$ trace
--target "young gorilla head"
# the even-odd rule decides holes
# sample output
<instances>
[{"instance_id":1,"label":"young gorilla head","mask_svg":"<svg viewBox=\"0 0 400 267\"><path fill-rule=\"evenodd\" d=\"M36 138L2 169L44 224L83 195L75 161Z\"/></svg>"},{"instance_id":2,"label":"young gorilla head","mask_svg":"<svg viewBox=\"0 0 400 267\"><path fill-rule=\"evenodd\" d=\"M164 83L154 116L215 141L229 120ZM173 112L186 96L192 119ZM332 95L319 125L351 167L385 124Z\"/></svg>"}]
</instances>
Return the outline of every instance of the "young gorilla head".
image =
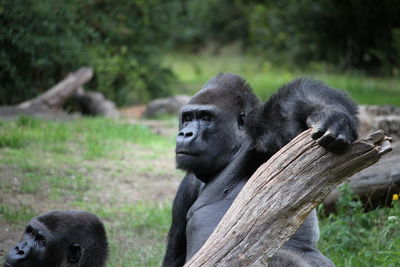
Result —
<instances>
[{"instance_id":1,"label":"young gorilla head","mask_svg":"<svg viewBox=\"0 0 400 267\"><path fill-rule=\"evenodd\" d=\"M193 172L202 182L207 182L211 179L220 171L226 167L240 147L241 143L246 136L244 128L244 120L246 115L259 101L245 81L240 76L232 74L219 74L208 81L198 93L192 97L188 104L182 108L180 118L180 128L176 140L176 157L177 167L184 170Z\"/></svg>"},{"instance_id":2,"label":"young gorilla head","mask_svg":"<svg viewBox=\"0 0 400 267\"><path fill-rule=\"evenodd\" d=\"M100 267L105 266L108 250L108 246L105 229L102 223L96 215L86 212L69 210L71 211L52 211L34 218L28 223L20 241L9 253L6 259L4 267L83 267L96 266Z\"/></svg>"}]
</instances>

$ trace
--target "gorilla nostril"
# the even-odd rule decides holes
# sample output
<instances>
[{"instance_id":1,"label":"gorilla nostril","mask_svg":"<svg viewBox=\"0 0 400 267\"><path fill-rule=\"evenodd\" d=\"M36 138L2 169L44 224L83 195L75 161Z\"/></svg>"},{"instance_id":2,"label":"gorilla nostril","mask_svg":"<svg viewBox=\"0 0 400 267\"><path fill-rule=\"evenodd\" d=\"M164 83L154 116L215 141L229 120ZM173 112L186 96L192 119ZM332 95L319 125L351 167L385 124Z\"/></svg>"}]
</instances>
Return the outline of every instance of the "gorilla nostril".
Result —
<instances>
[{"instance_id":1,"label":"gorilla nostril","mask_svg":"<svg viewBox=\"0 0 400 267\"><path fill-rule=\"evenodd\" d=\"M24 251L23 250L19 250L18 248L17 254L20 255L24 255Z\"/></svg>"},{"instance_id":2,"label":"gorilla nostril","mask_svg":"<svg viewBox=\"0 0 400 267\"><path fill-rule=\"evenodd\" d=\"M189 137L193 136L193 133L191 132L189 132L185 134L185 137Z\"/></svg>"}]
</instances>

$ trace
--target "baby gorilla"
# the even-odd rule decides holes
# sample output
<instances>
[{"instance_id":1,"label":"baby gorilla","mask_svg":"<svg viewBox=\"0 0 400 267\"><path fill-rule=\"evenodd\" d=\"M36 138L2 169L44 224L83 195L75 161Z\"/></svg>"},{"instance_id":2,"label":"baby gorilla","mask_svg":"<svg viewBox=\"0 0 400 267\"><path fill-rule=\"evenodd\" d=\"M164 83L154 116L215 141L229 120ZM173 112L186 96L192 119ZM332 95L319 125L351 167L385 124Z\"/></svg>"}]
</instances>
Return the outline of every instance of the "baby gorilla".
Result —
<instances>
[{"instance_id":1,"label":"baby gorilla","mask_svg":"<svg viewBox=\"0 0 400 267\"><path fill-rule=\"evenodd\" d=\"M9 253L6 259L4 267L90 267L100 267L105 266L108 250L108 244L105 230L103 224L96 215L87 212L74 210L68 210L64 211L52 211L34 218L28 223L20 241Z\"/></svg>"}]
</instances>

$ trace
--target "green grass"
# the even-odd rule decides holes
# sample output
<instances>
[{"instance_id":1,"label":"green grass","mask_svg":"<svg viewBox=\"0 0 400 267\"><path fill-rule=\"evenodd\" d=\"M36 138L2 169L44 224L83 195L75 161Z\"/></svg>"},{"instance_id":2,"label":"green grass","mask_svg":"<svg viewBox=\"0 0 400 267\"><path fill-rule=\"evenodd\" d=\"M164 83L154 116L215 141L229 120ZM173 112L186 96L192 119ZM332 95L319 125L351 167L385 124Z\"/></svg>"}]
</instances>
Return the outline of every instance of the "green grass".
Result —
<instances>
[{"instance_id":1,"label":"green grass","mask_svg":"<svg viewBox=\"0 0 400 267\"><path fill-rule=\"evenodd\" d=\"M345 90L360 104L388 104L400 106L400 78L389 78L369 77L356 73L339 73L330 70L325 66L321 64L314 64L306 69L301 69L300 65L298 70L289 70L279 66L273 65L269 62L260 58L248 55L241 55L235 52L227 51L223 51L219 55L207 54L199 54L167 53L164 59L164 65L171 67L181 83L177 93L182 93L191 95L199 89L208 80L219 72L230 72L239 74L246 78L256 94L262 99L266 99L274 92L285 83L297 77L304 76L310 76L323 81L332 87Z\"/></svg>"},{"instance_id":2,"label":"green grass","mask_svg":"<svg viewBox=\"0 0 400 267\"><path fill-rule=\"evenodd\" d=\"M393 208L383 208L365 213L360 202L354 201L347 190L338 204L338 214L332 214L327 218L320 219L321 236L319 247L323 253L333 261L338 267L369 266L398 266L400 259L400 204L399 200L393 201Z\"/></svg>"},{"instance_id":3,"label":"green grass","mask_svg":"<svg viewBox=\"0 0 400 267\"><path fill-rule=\"evenodd\" d=\"M59 154L64 154L71 151L71 144L79 146L80 150L84 151L84 157L88 159L93 159L102 157L115 147L118 147L117 143L126 142L130 142L147 147L157 148L160 151L165 150L170 147L173 140L166 140L151 132L149 128L145 126L136 124L128 124L105 119L93 119L77 120L72 123L68 122L44 121L28 117L22 117L16 121L4 122L0 125L0 148L7 148L11 150L18 150L24 148L24 153L40 148L44 152L53 152Z\"/></svg>"},{"instance_id":4,"label":"green grass","mask_svg":"<svg viewBox=\"0 0 400 267\"><path fill-rule=\"evenodd\" d=\"M125 165L138 160L146 161L150 160L154 161L173 150L174 138L156 135L145 125L127 123L121 120L114 121L106 119L81 119L70 121L46 121L24 116L14 121L1 121L0 126L0 191L2 202L0 206L0 220L13 229L22 229L31 218L51 209L80 209L95 212L105 223L110 243L110 255L109 266L159 266L165 246L165 236L170 223L171 203L154 204L149 202L135 203L122 203L118 200L118 193L110 198L104 197L95 191L107 192L109 188L99 188L93 174L105 176L118 182L118 177L135 172L160 173L164 172L150 164L142 165L143 169L133 166ZM115 170L109 169L103 161L115 162ZM126 152L133 157L122 162L121 157ZM138 151L127 151L134 148Z\"/></svg>"},{"instance_id":5,"label":"green grass","mask_svg":"<svg viewBox=\"0 0 400 267\"><path fill-rule=\"evenodd\" d=\"M31 206L22 204L16 207L12 207L1 204L0 205L0 214L4 219L10 223L15 224L23 224L23 227L33 216L34 218L35 214L34 210Z\"/></svg>"},{"instance_id":6,"label":"green grass","mask_svg":"<svg viewBox=\"0 0 400 267\"><path fill-rule=\"evenodd\" d=\"M0 150L0 193L14 200L0 205L0 218L12 228L21 229L32 217L50 209L56 209L67 204L67 208L81 209L96 213L105 223L110 245L109 267L159 266L164 252L166 234L170 224L171 202L160 203L141 201L134 203L125 203L120 201L119 196L111 191L111 197L103 195L114 188L100 188L93 173L100 173L120 184L119 178L124 172L163 173L163 170L145 163L152 160L157 161L161 154L173 152L173 138L155 135L146 126L128 124L121 121L113 121L105 119L86 119L64 122L45 121L25 117L15 121L9 121L0 123L0 141L10 136L14 137L14 142L4 142ZM364 213L359 203L354 201L347 192L340 203L338 214L320 219L321 233L319 247L323 253L334 261L337 266L349 267L358 266L395 266L399 264L400 238L400 203L394 202L394 207ZM128 162L140 161L145 162L130 168L125 165L119 166L121 154L127 150L127 143L139 148ZM105 160L117 165L114 171L103 165ZM37 195L39 202L25 201ZM97 170L103 166L105 170Z\"/></svg>"},{"instance_id":7,"label":"green grass","mask_svg":"<svg viewBox=\"0 0 400 267\"><path fill-rule=\"evenodd\" d=\"M103 219L106 223L106 229L110 247L110 257L108 262L108 266L121 266L126 267L149 266L160 266L165 247L165 236L170 225L171 203L157 205L146 203L139 203L132 205L128 204L115 208L111 207L105 208L96 207L91 204L83 202L76 202L75 205L80 209L89 211L95 213Z\"/></svg>"}]
</instances>

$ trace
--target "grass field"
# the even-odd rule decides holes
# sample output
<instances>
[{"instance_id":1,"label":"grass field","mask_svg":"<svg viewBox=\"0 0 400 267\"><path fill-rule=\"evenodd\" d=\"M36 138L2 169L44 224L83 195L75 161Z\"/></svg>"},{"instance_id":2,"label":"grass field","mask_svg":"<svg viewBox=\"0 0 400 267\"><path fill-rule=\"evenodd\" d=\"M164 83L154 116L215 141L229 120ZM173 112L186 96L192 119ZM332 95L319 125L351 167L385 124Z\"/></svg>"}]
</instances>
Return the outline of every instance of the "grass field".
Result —
<instances>
[{"instance_id":1,"label":"grass field","mask_svg":"<svg viewBox=\"0 0 400 267\"><path fill-rule=\"evenodd\" d=\"M177 77L181 82L180 86L175 91L179 93L193 94L209 79L220 72L230 72L238 74L245 78L252 87L254 91L260 98L265 100L274 92L285 83L297 77L308 76L313 77L322 81L335 88L346 90L359 104L375 104L379 105L388 104L400 106L400 78L389 78L369 77L356 73L339 73L327 70L327 67L322 64L315 64L303 70L288 70L279 66L273 65L269 62L253 56L239 55L235 52L223 50L220 54L216 55L208 54L200 55L186 54L166 54L164 61L165 65L171 67Z\"/></svg>"},{"instance_id":2,"label":"grass field","mask_svg":"<svg viewBox=\"0 0 400 267\"><path fill-rule=\"evenodd\" d=\"M109 266L158 266L164 249L165 237L170 221L170 213L172 197L182 174L175 170L173 155L174 138L170 136L161 136L154 134L150 128L144 125L101 119L90 119L60 122L43 121L22 116L18 121L0 122L0 222L2 226L0 230L0 251L3 255L19 237L24 226L32 217L53 209L81 209L97 213L105 223L111 248ZM176 128L175 122L164 121L158 127Z\"/></svg>"},{"instance_id":3,"label":"grass field","mask_svg":"<svg viewBox=\"0 0 400 267\"><path fill-rule=\"evenodd\" d=\"M94 212L104 221L110 244L110 258L108 266L159 266L163 255L166 234L170 223L171 202L183 173L175 169L174 158L174 133L177 127L177 119L165 119L161 121L141 121L133 123L122 119L114 120L86 118L69 121L45 121L24 116L14 121L0 121L0 225L0 259L18 239L25 224L32 217L53 209L80 209ZM209 78L221 71L238 73L246 78L260 97L264 99L283 84L300 75L312 75L334 87L345 89L361 104L391 104L400 106L400 79L382 79L346 74L330 74L320 65L315 65L312 71L297 72L285 70L250 56L233 56L228 51L218 55L204 55L166 54L164 61L165 65L171 66L180 81L179 86L173 90L177 93L192 94ZM385 208L367 213L362 212L360 204L347 197L343 200L338 214L320 219L321 231L320 249L339 266L397 266L400 262L400 204L395 201L394 209Z\"/></svg>"},{"instance_id":4,"label":"grass field","mask_svg":"<svg viewBox=\"0 0 400 267\"><path fill-rule=\"evenodd\" d=\"M82 119L65 122L52 122L23 117L16 121L0 123L0 221L2 226L0 230L0 250L3 255L18 238L26 222L32 217L52 209L81 209L96 213L105 223L111 248L109 266L159 266L164 250L165 238L170 222L171 202L176 188L183 174L174 169L173 154L173 135L157 135L143 122L139 124L132 124L125 121L112 121L104 119ZM400 240L400 202L392 209L387 208L367 213L363 213L359 204L348 198L341 202L340 213L321 220L321 240L319 244L322 251L339 266L397 266L399 262ZM158 127L174 129L177 125L174 120L159 122Z\"/></svg>"}]
</instances>

